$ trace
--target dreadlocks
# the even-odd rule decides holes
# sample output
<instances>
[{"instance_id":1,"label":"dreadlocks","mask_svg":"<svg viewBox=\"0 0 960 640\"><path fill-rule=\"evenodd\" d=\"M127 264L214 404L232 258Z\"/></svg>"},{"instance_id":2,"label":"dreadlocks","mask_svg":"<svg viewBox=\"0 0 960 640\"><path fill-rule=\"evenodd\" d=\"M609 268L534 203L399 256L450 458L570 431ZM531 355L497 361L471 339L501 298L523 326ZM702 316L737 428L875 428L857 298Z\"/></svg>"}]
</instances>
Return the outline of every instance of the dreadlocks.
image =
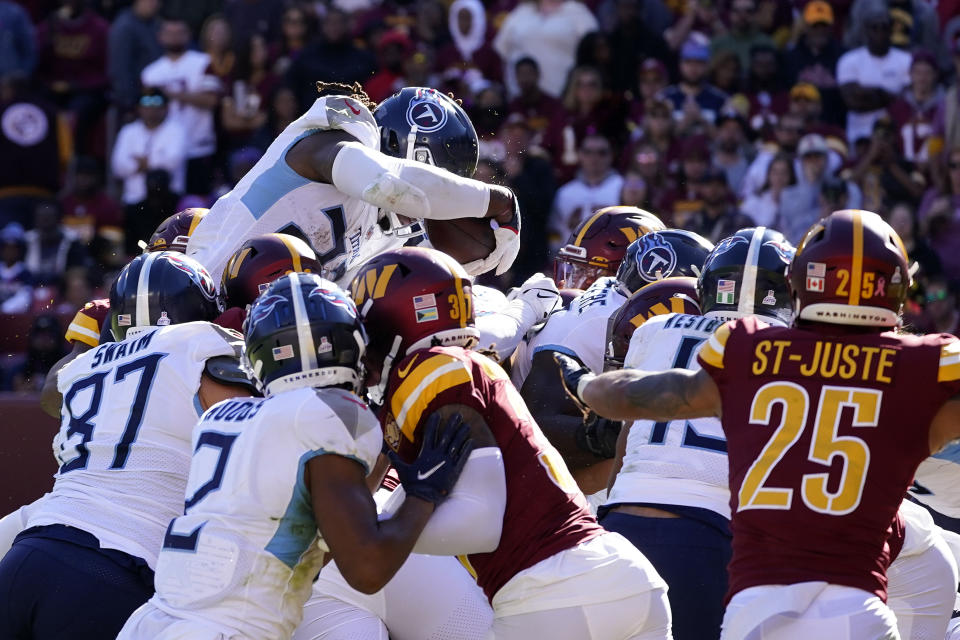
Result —
<instances>
[{"instance_id":1,"label":"dreadlocks","mask_svg":"<svg viewBox=\"0 0 960 640\"><path fill-rule=\"evenodd\" d=\"M345 95L356 100L368 108L371 112L375 109L377 105L364 90L359 82L355 82L351 85L346 83L317 81L317 89L320 96L335 95Z\"/></svg>"}]
</instances>

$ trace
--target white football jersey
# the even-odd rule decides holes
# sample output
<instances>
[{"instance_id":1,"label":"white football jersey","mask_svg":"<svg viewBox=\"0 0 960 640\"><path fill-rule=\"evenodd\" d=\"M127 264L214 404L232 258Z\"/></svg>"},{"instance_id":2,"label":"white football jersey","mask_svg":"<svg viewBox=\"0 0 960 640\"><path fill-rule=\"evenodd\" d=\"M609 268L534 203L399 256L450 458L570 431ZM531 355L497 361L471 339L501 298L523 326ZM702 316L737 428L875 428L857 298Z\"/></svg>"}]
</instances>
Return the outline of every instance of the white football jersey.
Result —
<instances>
[{"instance_id":1,"label":"white football jersey","mask_svg":"<svg viewBox=\"0 0 960 640\"><path fill-rule=\"evenodd\" d=\"M181 513L191 455L190 435L201 413L198 392L206 360L218 356L239 357L242 346L240 335L208 322L193 322L160 328L148 328L121 342L102 344L71 361L58 373L58 388L63 396L58 453L61 462L52 491L41 500L29 519L28 527L52 524L67 524L95 535L103 548L116 549L144 559L154 568L167 524Z\"/></svg>"},{"instance_id":2,"label":"white football jersey","mask_svg":"<svg viewBox=\"0 0 960 640\"><path fill-rule=\"evenodd\" d=\"M960 518L960 493L957 489L960 485L960 442L955 442L921 462L915 476L915 483L910 492L918 501L938 512L955 519Z\"/></svg>"},{"instance_id":3,"label":"white football jersey","mask_svg":"<svg viewBox=\"0 0 960 640\"><path fill-rule=\"evenodd\" d=\"M304 473L308 459L330 453L359 461L369 472L382 448L382 433L376 417L360 399L345 390L304 388L264 398L233 399L216 404L207 411L193 432L193 453L183 514L172 521L163 542L155 577L156 593L150 603L172 616L236 630L238 636L253 638L288 638L299 623L314 580L323 564L325 546L319 537Z\"/></svg>"},{"instance_id":4,"label":"white football jersey","mask_svg":"<svg viewBox=\"0 0 960 640\"><path fill-rule=\"evenodd\" d=\"M319 130L340 129L353 136L364 146L379 150L380 138L379 129L370 111L356 100L342 96L319 97L307 112L288 126L276 139L257 163L238 183L234 189L217 200L192 234L187 246L187 254L203 264L218 283L229 258L249 237L266 233L283 232L303 237L314 250L325 269L324 276L342 286L349 285L354 269L379 253L402 246L404 240L384 233L378 224L378 207L346 195L331 184L319 183L300 176L285 162L286 152L299 140Z\"/></svg>"},{"instance_id":5,"label":"white football jersey","mask_svg":"<svg viewBox=\"0 0 960 640\"><path fill-rule=\"evenodd\" d=\"M530 372L534 355L543 350L556 351L579 358L582 363L596 373L603 372L608 320L627 299L620 290L615 277L604 277L597 280L583 293L572 301L567 308L550 316L541 331L522 342L517 348L511 374L512 383L519 389Z\"/></svg>"},{"instance_id":6,"label":"white football jersey","mask_svg":"<svg viewBox=\"0 0 960 640\"><path fill-rule=\"evenodd\" d=\"M714 417L656 423L648 420L636 420L630 427L622 466L606 504L645 503L688 506L708 509L730 519L726 442L720 421ZM723 322L702 316L681 314L668 314L653 317L637 328L632 337L623 367L655 371L663 371L671 368L700 369L696 356L701 346Z\"/></svg>"}]
</instances>

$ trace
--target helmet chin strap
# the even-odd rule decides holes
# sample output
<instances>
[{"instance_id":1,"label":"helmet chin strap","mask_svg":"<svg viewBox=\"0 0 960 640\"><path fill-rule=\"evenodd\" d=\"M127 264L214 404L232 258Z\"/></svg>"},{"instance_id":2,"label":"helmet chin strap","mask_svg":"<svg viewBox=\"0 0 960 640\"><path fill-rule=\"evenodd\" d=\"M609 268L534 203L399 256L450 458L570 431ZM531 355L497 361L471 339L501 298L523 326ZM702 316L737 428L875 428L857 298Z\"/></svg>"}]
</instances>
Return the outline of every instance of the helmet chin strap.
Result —
<instances>
[{"instance_id":1,"label":"helmet chin strap","mask_svg":"<svg viewBox=\"0 0 960 640\"><path fill-rule=\"evenodd\" d=\"M424 234L423 225L420 221L415 221L407 224L403 224L396 213L392 211L386 211L386 215L388 220L389 230L385 233L404 239L408 239L418 237ZM407 143L405 157L406 160L415 161L415 148L416 138L419 128L415 123L411 128L407 136Z\"/></svg>"},{"instance_id":2,"label":"helmet chin strap","mask_svg":"<svg viewBox=\"0 0 960 640\"><path fill-rule=\"evenodd\" d=\"M384 359L379 381L374 387L368 387L368 394L377 404L382 404L389 379L389 375L390 369L399 351L402 341L402 337L396 334L390 351Z\"/></svg>"}]
</instances>

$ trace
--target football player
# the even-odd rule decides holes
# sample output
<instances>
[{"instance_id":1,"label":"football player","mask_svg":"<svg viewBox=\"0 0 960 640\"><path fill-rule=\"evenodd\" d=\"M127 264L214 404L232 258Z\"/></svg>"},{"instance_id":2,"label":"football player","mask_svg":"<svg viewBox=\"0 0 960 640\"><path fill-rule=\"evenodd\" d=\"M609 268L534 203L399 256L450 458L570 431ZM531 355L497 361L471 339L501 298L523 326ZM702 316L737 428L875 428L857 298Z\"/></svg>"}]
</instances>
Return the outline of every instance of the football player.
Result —
<instances>
[{"instance_id":1,"label":"football player","mask_svg":"<svg viewBox=\"0 0 960 640\"><path fill-rule=\"evenodd\" d=\"M379 590L402 565L436 506L449 494L471 450L468 427L454 414L441 428L438 415L430 416L422 448L409 464L398 464L398 473L409 497L392 518L380 521L365 479L382 448L382 434L375 416L355 393L363 382L361 363L367 340L352 301L338 286L313 274L291 273L276 280L252 306L246 326L246 357L265 396L220 402L205 413L193 433L193 456L184 513L168 525L157 567L157 595L130 617L119 639L210 638L289 638L301 618L306 599L327 552L336 559L343 576L355 588L367 594Z\"/></svg>"},{"instance_id":2,"label":"football player","mask_svg":"<svg viewBox=\"0 0 960 640\"><path fill-rule=\"evenodd\" d=\"M222 310L213 280L201 265L179 253L158 252L139 255L122 270L111 290L112 330L118 340L89 350L65 366L58 375L58 389L62 397L62 421L57 440L60 465L52 492L33 504L26 525L0 564L0 636L37 638L110 638L119 631L128 615L150 597L154 590L153 570L168 521L181 513L191 452L190 433L201 411L224 398L249 393L249 383L238 362L242 344L239 336L210 323Z\"/></svg>"},{"instance_id":3,"label":"football player","mask_svg":"<svg viewBox=\"0 0 960 640\"><path fill-rule=\"evenodd\" d=\"M670 276L696 276L713 244L693 232L672 229L647 233L629 245L615 277L603 277L597 280L564 311L553 315L541 331L524 345L515 358L512 379L524 398L533 416L570 466L584 491L591 494L605 489L621 423L593 416L585 420L578 407L562 393L562 384L552 353L563 353L578 359L593 371L602 372L608 320L632 294L647 284Z\"/></svg>"},{"instance_id":4,"label":"football player","mask_svg":"<svg viewBox=\"0 0 960 640\"><path fill-rule=\"evenodd\" d=\"M588 511L585 500L553 446L546 440L503 370L492 360L470 349L479 337L473 319L471 284L461 266L444 254L429 249L407 248L382 254L364 265L351 289L371 339L367 357L370 383L386 387L381 421L393 461L409 460L423 438L425 415L460 413L470 425L476 447L448 501L439 507L414 547L420 553L458 555L489 598L494 611L493 636L499 639L546 637L558 639L670 638L670 624L663 582L643 556L620 536L602 530ZM399 489L384 508L388 512L405 502ZM377 286L361 288L369 279Z\"/></svg>"},{"instance_id":5,"label":"football player","mask_svg":"<svg viewBox=\"0 0 960 640\"><path fill-rule=\"evenodd\" d=\"M377 253L404 245L415 225L401 224L400 215L408 222L423 219L490 218L497 244L487 257L465 265L474 276L495 268L498 275L509 269L519 250L519 214L514 194L505 187L489 185L472 179L478 159L478 138L467 114L456 101L433 89L407 87L374 106L360 87L318 82L319 97L305 114L288 126L232 191L219 199L191 237L186 251L214 273L220 273L231 255L249 236L279 231L302 237L315 251L324 268L324 276L343 284L349 283L355 268Z\"/></svg>"},{"instance_id":6,"label":"football player","mask_svg":"<svg viewBox=\"0 0 960 640\"><path fill-rule=\"evenodd\" d=\"M566 244L560 248L554 262L554 280L562 287L576 289L586 289L599 278L615 276L630 244L646 233L665 230L665 225L653 214L635 207L622 205L602 208L593 213L573 231Z\"/></svg>"},{"instance_id":7,"label":"football player","mask_svg":"<svg viewBox=\"0 0 960 640\"><path fill-rule=\"evenodd\" d=\"M960 340L949 334L914 336L895 332L911 278L906 251L898 235L876 213L844 209L813 224L798 248L788 273L796 320L792 329L769 325L753 317L722 324L698 353L701 371L674 369L659 374L633 369L593 376L565 357L558 356L568 391L593 410L615 419L667 420L719 416L728 445L733 543L728 600L721 637L899 639L895 616L886 603L886 569L891 558L888 531L920 462L960 435Z\"/></svg>"},{"instance_id":8,"label":"football player","mask_svg":"<svg viewBox=\"0 0 960 640\"><path fill-rule=\"evenodd\" d=\"M678 640L716 640L720 635L727 581L727 565L730 559L729 502L726 444L720 422L715 417L667 422L640 420L626 426L620 435L621 457L614 464L619 467L605 505L599 509L600 521L606 529L621 533L650 559L668 585L674 624L674 637ZM706 259L698 279L693 281L702 312L658 315L647 320L633 332L623 363L626 368L659 371L675 368L699 370L695 357L699 348L724 321L754 315L775 326L787 327L792 319L792 307L785 274L794 250L779 232L759 227L742 230L718 243ZM680 279L671 278L644 287L640 292Z\"/></svg>"}]
</instances>

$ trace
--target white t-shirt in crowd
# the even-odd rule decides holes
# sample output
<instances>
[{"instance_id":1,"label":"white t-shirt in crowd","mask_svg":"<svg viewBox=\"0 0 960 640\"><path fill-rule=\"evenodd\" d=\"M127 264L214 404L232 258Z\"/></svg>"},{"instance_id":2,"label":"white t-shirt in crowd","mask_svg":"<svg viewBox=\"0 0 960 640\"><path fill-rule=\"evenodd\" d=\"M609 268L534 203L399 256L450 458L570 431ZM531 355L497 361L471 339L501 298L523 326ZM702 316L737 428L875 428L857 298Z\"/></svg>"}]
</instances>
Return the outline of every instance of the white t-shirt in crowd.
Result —
<instances>
[{"instance_id":1,"label":"white t-shirt in crowd","mask_svg":"<svg viewBox=\"0 0 960 640\"><path fill-rule=\"evenodd\" d=\"M893 94L899 94L909 83L909 71L912 58L910 54L900 49L891 48L884 57L873 56L865 46L847 52L839 59L837 67L837 83L841 86L847 83L854 82L862 86L882 88ZM851 144L861 137L869 137L872 133L872 128L877 119L883 114L884 109L867 112L848 111L847 120L847 137Z\"/></svg>"},{"instance_id":2,"label":"white t-shirt in crowd","mask_svg":"<svg viewBox=\"0 0 960 640\"><path fill-rule=\"evenodd\" d=\"M594 185L588 184L579 176L561 187L556 193L549 222L549 232L561 235L560 242L564 242L573 230L594 211L601 208L619 204L623 181L622 176L612 170L603 180Z\"/></svg>"},{"instance_id":3,"label":"white t-shirt in crowd","mask_svg":"<svg viewBox=\"0 0 960 640\"><path fill-rule=\"evenodd\" d=\"M147 169L165 169L170 175L170 189L176 193L184 193L187 145L186 135L181 124L171 119L169 115L159 127L151 130L147 128L142 121L138 120L126 125L120 130L112 153L111 166L114 174L123 180L123 188L122 199L125 204L135 204L144 200L147 194L146 181L146 174L140 170L138 158L144 156L147 160Z\"/></svg>"},{"instance_id":4,"label":"white t-shirt in crowd","mask_svg":"<svg viewBox=\"0 0 960 640\"><path fill-rule=\"evenodd\" d=\"M221 89L219 80L209 72L210 59L207 54L195 51L187 51L175 59L165 55L148 65L141 74L142 84L146 87L158 87L169 93L217 91ZM204 109L172 100L170 104L169 117L179 122L183 127L190 142L187 151L187 158L205 157L214 153L216 148L213 109Z\"/></svg>"}]
</instances>

